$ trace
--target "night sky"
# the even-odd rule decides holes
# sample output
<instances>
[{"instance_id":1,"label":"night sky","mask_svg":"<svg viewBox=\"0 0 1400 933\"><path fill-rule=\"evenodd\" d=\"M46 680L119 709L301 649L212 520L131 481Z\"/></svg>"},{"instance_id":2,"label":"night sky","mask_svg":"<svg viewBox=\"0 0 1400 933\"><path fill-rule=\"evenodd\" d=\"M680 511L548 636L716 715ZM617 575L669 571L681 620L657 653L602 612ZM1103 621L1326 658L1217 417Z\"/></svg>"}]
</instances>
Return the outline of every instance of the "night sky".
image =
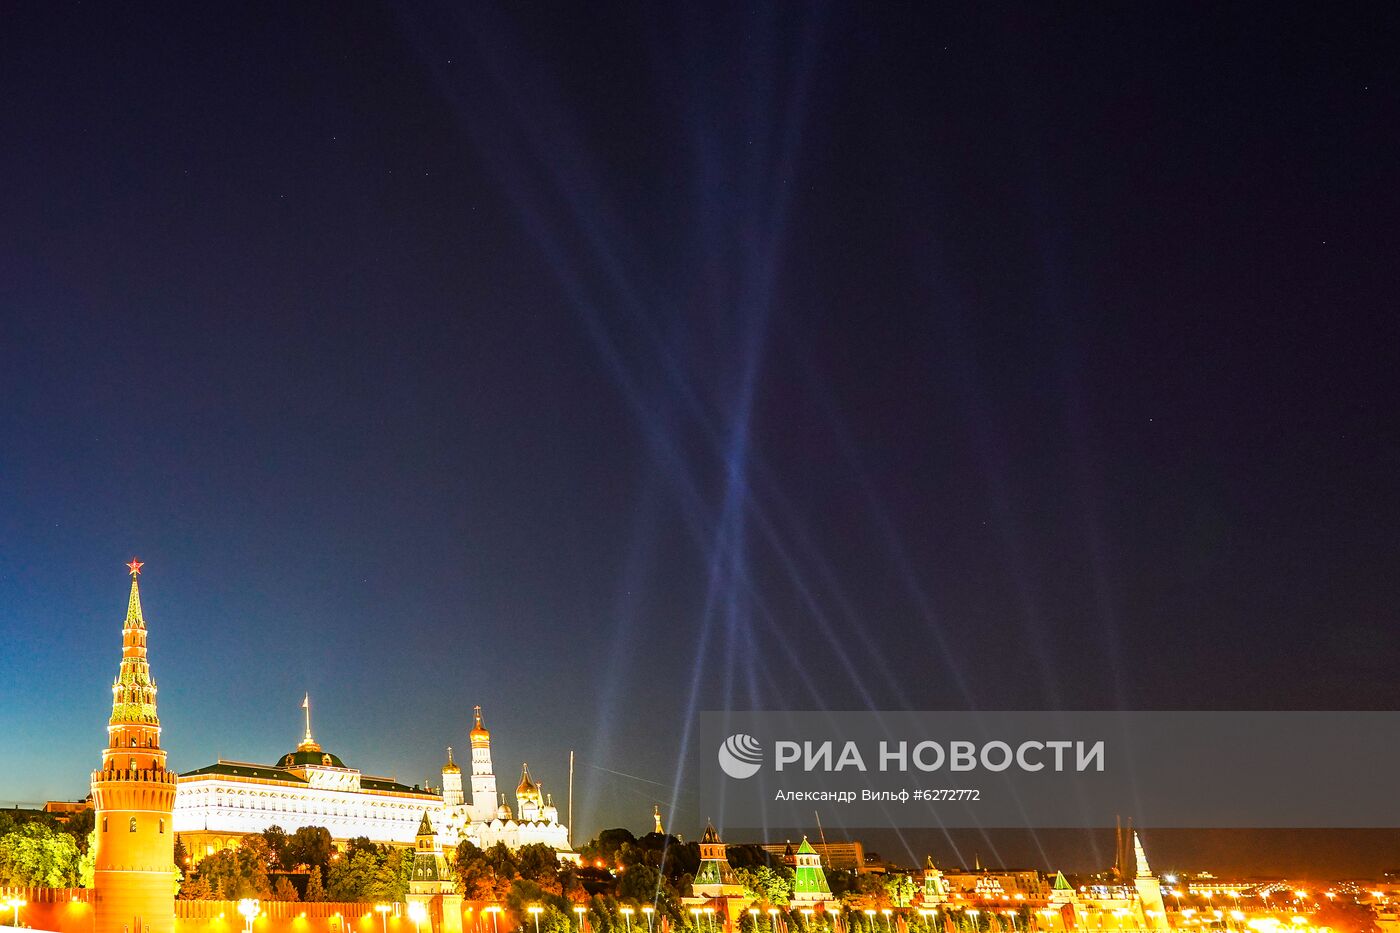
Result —
<instances>
[{"instance_id":1,"label":"night sky","mask_svg":"<svg viewBox=\"0 0 1400 933\"><path fill-rule=\"evenodd\" d=\"M355 767L416 783L436 774L446 744L464 747L473 703L484 706L504 787L526 760L562 806L569 749L577 750L576 841L612 824L647 830L654 801L692 839L704 824L680 761L690 711L709 708L1395 709L1400 706L1400 319L1400 145L1395 10L993 5L913 12L882 4L269 5L261 9L55 3L7 12L0 40L0 583L0 805L83 796L103 739L132 554L138 556L165 742L179 771L223 757L270 762L297 742L302 691L311 692L317 738Z\"/></svg>"}]
</instances>

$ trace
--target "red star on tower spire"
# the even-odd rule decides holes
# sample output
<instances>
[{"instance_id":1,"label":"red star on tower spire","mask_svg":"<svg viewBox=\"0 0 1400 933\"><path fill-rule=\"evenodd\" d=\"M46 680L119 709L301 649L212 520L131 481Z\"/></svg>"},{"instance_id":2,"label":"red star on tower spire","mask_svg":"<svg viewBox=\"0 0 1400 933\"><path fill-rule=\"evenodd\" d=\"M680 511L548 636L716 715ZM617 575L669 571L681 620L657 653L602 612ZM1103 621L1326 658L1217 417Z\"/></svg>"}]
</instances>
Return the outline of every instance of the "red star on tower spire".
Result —
<instances>
[{"instance_id":1,"label":"red star on tower spire","mask_svg":"<svg viewBox=\"0 0 1400 933\"><path fill-rule=\"evenodd\" d=\"M134 577L139 574L144 563L133 557L132 561L126 564L129 569L130 574Z\"/></svg>"}]
</instances>

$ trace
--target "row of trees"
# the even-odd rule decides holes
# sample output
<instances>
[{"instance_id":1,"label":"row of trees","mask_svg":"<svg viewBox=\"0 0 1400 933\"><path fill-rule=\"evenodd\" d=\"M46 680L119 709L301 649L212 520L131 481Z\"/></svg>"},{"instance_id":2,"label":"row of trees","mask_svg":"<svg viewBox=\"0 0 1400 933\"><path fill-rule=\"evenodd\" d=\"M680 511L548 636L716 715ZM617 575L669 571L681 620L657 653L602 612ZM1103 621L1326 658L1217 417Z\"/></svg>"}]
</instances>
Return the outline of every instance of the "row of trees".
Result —
<instances>
[{"instance_id":1,"label":"row of trees","mask_svg":"<svg viewBox=\"0 0 1400 933\"><path fill-rule=\"evenodd\" d=\"M14 886L70 887L91 885L92 877L92 815L90 811L77 815L66 824L49 815L17 811L0 811L0 885Z\"/></svg>"},{"instance_id":2,"label":"row of trees","mask_svg":"<svg viewBox=\"0 0 1400 933\"><path fill-rule=\"evenodd\" d=\"M290 834L275 826L260 834L246 836L238 847L215 852L194 863L177 839L175 856L176 864L187 868L177 896L186 899L238 899L249 897L275 900L332 901L402 901L406 895L413 862L413 850L375 844L364 838L352 839L342 851L335 851L329 831L322 827L304 827Z\"/></svg>"},{"instance_id":3,"label":"row of trees","mask_svg":"<svg viewBox=\"0 0 1400 933\"><path fill-rule=\"evenodd\" d=\"M590 905L599 897L638 906L648 905L683 922L679 898L688 892L699 863L698 846L656 832L639 838L623 828L605 831L582 847L583 867L561 866L548 846L531 845L512 851L500 844L484 850L467 841L457 846L455 862L458 891L470 900L520 904L555 904L569 919L575 907ZM412 851L355 838L338 851L327 828L305 827L290 833L274 826L262 833L245 837L239 847L195 859L175 836L173 857L182 874L178 896L188 899L236 899L246 897L283 900L376 901L404 899L414 859ZM0 884L62 887L91 884L92 815L89 811L64 824L47 815L0 811ZM789 905L794 874L781 860L757 846L734 846L727 850L736 880L758 901L781 909ZM906 875L879 876L829 870L832 892L853 910L908 905L915 891Z\"/></svg>"}]
</instances>

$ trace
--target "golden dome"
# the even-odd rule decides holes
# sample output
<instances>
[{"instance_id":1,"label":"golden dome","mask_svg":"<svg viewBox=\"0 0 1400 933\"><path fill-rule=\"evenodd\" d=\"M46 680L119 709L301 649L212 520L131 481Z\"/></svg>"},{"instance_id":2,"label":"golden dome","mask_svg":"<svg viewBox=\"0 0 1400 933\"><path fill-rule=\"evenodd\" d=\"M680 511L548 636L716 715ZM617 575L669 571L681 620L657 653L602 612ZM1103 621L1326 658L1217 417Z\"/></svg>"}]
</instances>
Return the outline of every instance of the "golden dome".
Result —
<instances>
[{"instance_id":1,"label":"golden dome","mask_svg":"<svg viewBox=\"0 0 1400 933\"><path fill-rule=\"evenodd\" d=\"M481 747L489 745L490 733L484 727L482 722L481 707L478 705L474 707L474 726L469 735L471 743L473 747Z\"/></svg>"},{"instance_id":2,"label":"golden dome","mask_svg":"<svg viewBox=\"0 0 1400 933\"><path fill-rule=\"evenodd\" d=\"M528 764L522 764L522 777L520 782L516 789L516 794L518 799L522 797L533 797L538 798L539 792L537 786L528 773Z\"/></svg>"},{"instance_id":3,"label":"golden dome","mask_svg":"<svg viewBox=\"0 0 1400 933\"><path fill-rule=\"evenodd\" d=\"M442 774L461 774L461 768L455 764L453 760L452 747L448 745L447 750L447 761L442 769Z\"/></svg>"}]
</instances>

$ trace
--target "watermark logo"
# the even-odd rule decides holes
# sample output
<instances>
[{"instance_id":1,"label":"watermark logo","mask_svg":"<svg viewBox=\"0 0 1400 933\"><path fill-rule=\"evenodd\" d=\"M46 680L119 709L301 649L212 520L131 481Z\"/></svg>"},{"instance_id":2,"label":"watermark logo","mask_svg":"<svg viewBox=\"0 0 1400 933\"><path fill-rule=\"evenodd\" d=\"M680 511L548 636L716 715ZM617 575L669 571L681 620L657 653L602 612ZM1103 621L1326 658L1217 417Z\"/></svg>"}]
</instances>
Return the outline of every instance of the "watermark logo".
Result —
<instances>
[{"instance_id":1,"label":"watermark logo","mask_svg":"<svg viewBox=\"0 0 1400 933\"><path fill-rule=\"evenodd\" d=\"M752 736L744 733L738 733L729 736L720 746L718 753L719 764L726 775L735 779L747 779L757 773L763 762L763 752L759 741Z\"/></svg>"}]
</instances>

